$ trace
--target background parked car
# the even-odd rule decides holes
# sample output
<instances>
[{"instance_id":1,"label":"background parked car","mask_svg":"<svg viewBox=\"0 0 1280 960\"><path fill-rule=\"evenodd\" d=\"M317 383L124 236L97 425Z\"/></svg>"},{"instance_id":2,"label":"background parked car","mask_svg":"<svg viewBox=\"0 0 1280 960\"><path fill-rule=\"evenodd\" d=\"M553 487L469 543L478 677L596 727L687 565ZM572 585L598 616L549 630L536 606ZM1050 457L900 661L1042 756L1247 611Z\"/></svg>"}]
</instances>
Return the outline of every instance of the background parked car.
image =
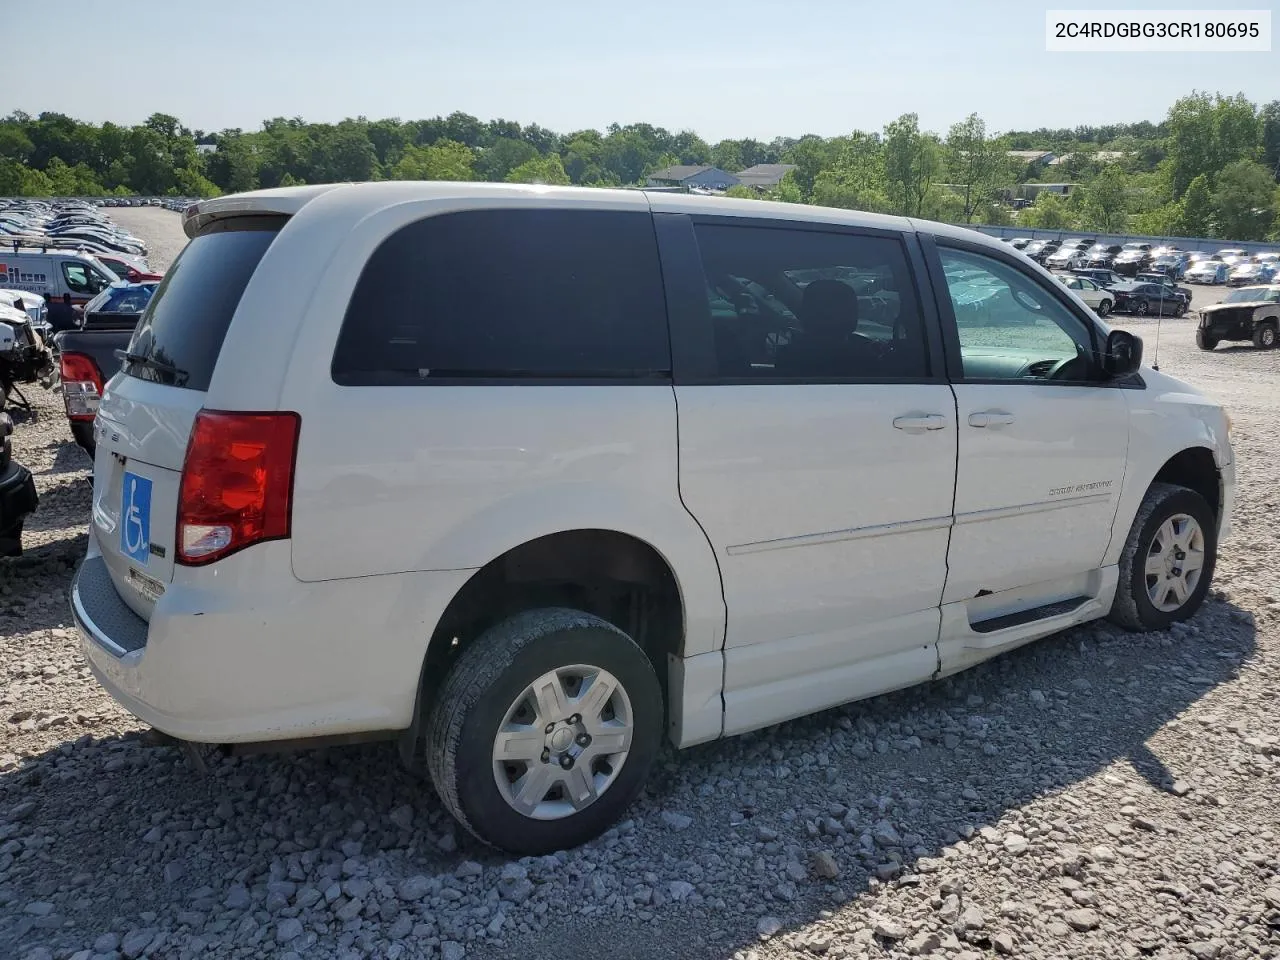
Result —
<instances>
[{"instance_id":1,"label":"background parked car","mask_svg":"<svg viewBox=\"0 0 1280 960\"><path fill-rule=\"evenodd\" d=\"M1091 268L1113 269L1114 262L1123 249L1119 244L1104 244L1098 243L1088 249L1083 266Z\"/></svg>"},{"instance_id":2,"label":"background parked car","mask_svg":"<svg viewBox=\"0 0 1280 960\"><path fill-rule=\"evenodd\" d=\"M1230 269L1227 281L1230 286L1244 286L1264 284L1269 284L1274 278L1276 274L1276 267L1273 263L1241 262Z\"/></svg>"},{"instance_id":3,"label":"background parked car","mask_svg":"<svg viewBox=\"0 0 1280 960\"><path fill-rule=\"evenodd\" d=\"M1181 253L1163 253L1165 254L1154 255L1147 269L1153 271L1159 272L1175 280L1182 279L1188 264L1188 259L1186 255Z\"/></svg>"},{"instance_id":4,"label":"background parked car","mask_svg":"<svg viewBox=\"0 0 1280 960\"><path fill-rule=\"evenodd\" d=\"M1220 303L1210 305L1200 310L1200 320L1196 335L1196 343L1203 350L1213 350L1221 340L1250 341L1259 349L1273 349L1280 340L1280 284L1242 288L1229 291Z\"/></svg>"},{"instance_id":5,"label":"background parked car","mask_svg":"<svg viewBox=\"0 0 1280 960\"><path fill-rule=\"evenodd\" d=\"M1097 268L1082 268L1071 271L1074 275L1090 279L1101 287L1110 288L1118 283L1125 282L1124 278L1112 270Z\"/></svg>"},{"instance_id":6,"label":"background parked car","mask_svg":"<svg viewBox=\"0 0 1280 960\"><path fill-rule=\"evenodd\" d=\"M1185 273L1184 278L1188 283L1207 284L1218 284L1225 283L1228 277L1229 270L1226 264L1219 260L1201 260L1192 264Z\"/></svg>"},{"instance_id":7,"label":"background parked car","mask_svg":"<svg viewBox=\"0 0 1280 960\"><path fill-rule=\"evenodd\" d=\"M1046 259L1046 265L1052 269L1061 269L1065 270L1082 268L1086 266L1086 256L1084 251L1075 246L1065 244Z\"/></svg>"},{"instance_id":8,"label":"background parked car","mask_svg":"<svg viewBox=\"0 0 1280 960\"><path fill-rule=\"evenodd\" d=\"M1068 277L1060 276L1059 280L1076 294L1101 317L1106 317L1111 313L1115 298L1112 293L1089 278L1077 275Z\"/></svg>"},{"instance_id":9,"label":"background parked car","mask_svg":"<svg viewBox=\"0 0 1280 960\"><path fill-rule=\"evenodd\" d=\"M1126 312L1143 316L1151 314L1181 317L1187 311L1188 303L1182 296L1171 296L1162 286L1151 283L1132 281L1118 284L1109 291L1115 296L1114 309L1119 312Z\"/></svg>"},{"instance_id":10,"label":"background parked car","mask_svg":"<svg viewBox=\"0 0 1280 960\"><path fill-rule=\"evenodd\" d=\"M1150 252L1151 248L1150 244L1140 243L1125 243L1116 257L1112 268L1122 275L1134 275L1145 270L1150 264L1153 258Z\"/></svg>"}]
</instances>

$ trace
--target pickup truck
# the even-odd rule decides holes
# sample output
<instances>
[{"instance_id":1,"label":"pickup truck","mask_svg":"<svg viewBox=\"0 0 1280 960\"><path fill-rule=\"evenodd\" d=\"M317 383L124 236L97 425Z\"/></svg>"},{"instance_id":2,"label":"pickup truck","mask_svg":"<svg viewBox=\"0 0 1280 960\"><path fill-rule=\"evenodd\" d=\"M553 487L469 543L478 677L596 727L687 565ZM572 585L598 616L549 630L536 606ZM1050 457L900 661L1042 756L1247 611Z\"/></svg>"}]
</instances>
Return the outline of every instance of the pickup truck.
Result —
<instances>
[{"instance_id":1,"label":"pickup truck","mask_svg":"<svg viewBox=\"0 0 1280 960\"><path fill-rule=\"evenodd\" d=\"M86 305L76 327L56 334L54 344L59 354L60 379L71 432L76 441L92 458L95 452L93 423L105 383L120 367L119 353L127 348L137 324L157 285L153 282L137 283L118 282L111 285Z\"/></svg>"}]
</instances>

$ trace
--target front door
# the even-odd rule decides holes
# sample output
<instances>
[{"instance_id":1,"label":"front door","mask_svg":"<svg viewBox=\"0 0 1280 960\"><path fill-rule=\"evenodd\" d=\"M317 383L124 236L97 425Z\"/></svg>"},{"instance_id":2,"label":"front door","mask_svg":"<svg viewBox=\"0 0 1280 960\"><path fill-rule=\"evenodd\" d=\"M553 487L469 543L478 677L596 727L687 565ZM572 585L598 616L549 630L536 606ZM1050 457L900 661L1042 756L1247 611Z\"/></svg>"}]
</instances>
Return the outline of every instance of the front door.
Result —
<instances>
[{"instance_id":1,"label":"front door","mask_svg":"<svg viewBox=\"0 0 1280 960\"><path fill-rule=\"evenodd\" d=\"M710 365L702 377L677 378L681 492L686 506L702 525L719 558L727 607L724 689L726 735L927 679L937 668L936 643L953 493L956 440L954 397L931 353L906 241L896 233L830 229L792 223L710 218L696 222L688 250L705 268L696 281L694 322L705 326Z\"/></svg>"},{"instance_id":2,"label":"front door","mask_svg":"<svg viewBox=\"0 0 1280 960\"><path fill-rule=\"evenodd\" d=\"M1047 279L1007 255L939 239L937 262L945 281L941 307L957 403L959 440L954 530L951 537L944 604L1021 588L1031 598L1040 584L1046 597L1055 596L1054 584L1065 584L1098 568L1108 545L1124 477L1128 440L1128 408L1120 387L1099 377L1098 362L1102 333L1100 328Z\"/></svg>"}]
</instances>

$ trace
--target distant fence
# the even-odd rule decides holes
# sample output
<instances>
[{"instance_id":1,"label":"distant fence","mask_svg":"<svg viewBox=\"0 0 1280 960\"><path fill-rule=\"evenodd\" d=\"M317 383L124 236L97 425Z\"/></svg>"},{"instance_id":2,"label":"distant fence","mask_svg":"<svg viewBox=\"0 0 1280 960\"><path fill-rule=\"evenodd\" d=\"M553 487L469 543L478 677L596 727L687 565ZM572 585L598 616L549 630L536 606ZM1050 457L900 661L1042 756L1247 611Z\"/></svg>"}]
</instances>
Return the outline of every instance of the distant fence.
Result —
<instances>
[{"instance_id":1,"label":"distant fence","mask_svg":"<svg viewBox=\"0 0 1280 960\"><path fill-rule=\"evenodd\" d=\"M1149 243L1155 246L1164 245L1173 246L1188 252L1198 251L1211 252L1228 248L1242 249L1251 255L1258 253L1280 250L1280 243L1237 241L1216 239L1097 233L1085 230L1058 230L1034 229L1014 226L1006 227L1001 226L969 225L971 229L999 238L1027 238L1045 240L1064 240L1070 238L1079 238L1109 244L1122 244L1130 242Z\"/></svg>"}]
</instances>

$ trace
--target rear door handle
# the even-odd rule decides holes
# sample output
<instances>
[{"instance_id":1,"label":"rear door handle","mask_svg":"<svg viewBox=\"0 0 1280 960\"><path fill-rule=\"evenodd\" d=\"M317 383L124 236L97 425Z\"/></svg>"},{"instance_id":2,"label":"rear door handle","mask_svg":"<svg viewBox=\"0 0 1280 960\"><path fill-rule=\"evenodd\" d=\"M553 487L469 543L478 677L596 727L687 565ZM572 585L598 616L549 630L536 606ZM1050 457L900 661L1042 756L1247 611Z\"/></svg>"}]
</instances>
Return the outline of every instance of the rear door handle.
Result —
<instances>
[{"instance_id":1,"label":"rear door handle","mask_svg":"<svg viewBox=\"0 0 1280 960\"><path fill-rule=\"evenodd\" d=\"M894 428L912 433L941 430L946 426L946 420L944 416L936 414L927 415L912 415L896 417L892 422Z\"/></svg>"},{"instance_id":2,"label":"rear door handle","mask_svg":"<svg viewBox=\"0 0 1280 960\"><path fill-rule=\"evenodd\" d=\"M968 418L969 425L976 428L999 427L1009 425L1015 422L1015 417L1011 414L1001 411L985 411L970 414Z\"/></svg>"}]
</instances>

